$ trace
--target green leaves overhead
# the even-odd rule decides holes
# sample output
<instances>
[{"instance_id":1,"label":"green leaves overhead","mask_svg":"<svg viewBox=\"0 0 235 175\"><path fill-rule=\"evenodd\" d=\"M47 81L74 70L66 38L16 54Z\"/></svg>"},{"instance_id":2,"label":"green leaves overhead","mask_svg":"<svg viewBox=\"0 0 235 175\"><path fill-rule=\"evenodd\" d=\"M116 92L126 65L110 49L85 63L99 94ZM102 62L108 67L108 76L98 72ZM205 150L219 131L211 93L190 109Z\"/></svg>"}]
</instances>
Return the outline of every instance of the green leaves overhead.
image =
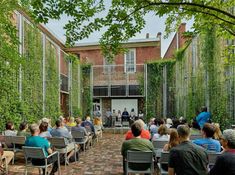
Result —
<instances>
[{"instance_id":1,"label":"green leaves overhead","mask_svg":"<svg viewBox=\"0 0 235 175\"><path fill-rule=\"evenodd\" d=\"M215 26L218 28L217 35L222 35L227 37L235 35L235 17L234 12L235 0L229 0L224 1L218 0L171 0L119 0L82 0L84 1L74 0L24 0L24 4L29 5L33 15L39 22L48 22L49 18L56 19L60 19L62 15L66 15L70 18L64 27L66 30L67 44L72 45L82 39L87 37L95 31L98 31L105 27L106 31L100 40L101 45L104 50L104 54L108 57L111 57L122 50L120 43L128 40L143 29L145 25L145 21L144 17L146 14L151 12L160 17L167 15L166 26L166 36L171 32L178 28L178 25L184 20L194 19L193 29L197 33L202 32ZM157 21L153 21L153 23L157 23Z\"/></svg>"}]
</instances>

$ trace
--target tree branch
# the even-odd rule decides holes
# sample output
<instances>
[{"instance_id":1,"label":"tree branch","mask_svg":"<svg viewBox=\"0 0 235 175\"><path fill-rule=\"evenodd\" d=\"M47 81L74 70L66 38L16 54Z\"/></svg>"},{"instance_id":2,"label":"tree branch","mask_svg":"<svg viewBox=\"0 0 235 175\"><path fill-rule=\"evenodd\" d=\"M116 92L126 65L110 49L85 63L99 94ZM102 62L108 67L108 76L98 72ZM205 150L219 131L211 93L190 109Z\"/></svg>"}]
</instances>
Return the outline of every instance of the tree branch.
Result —
<instances>
[{"instance_id":1,"label":"tree branch","mask_svg":"<svg viewBox=\"0 0 235 175\"><path fill-rule=\"evenodd\" d=\"M222 21L232 25L235 25L235 22L232 22L224 19L212 13L201 11L193 9L191 10L192 9L181 8L186 11L191 11L199 13L202 13L216 18Z\"/></svg>"},{"instance_id":2,"label":"tree branch","mask_svg":"<svg viewBox=\"0 0 235 175\"><path fill-rule=\"evenodd\" d=\"M148 2L147 0L147 3L149 3L149 6L156 5L156 6L158 5L173 6L188 6L197 7L205 9L207 9L218 12L235 20L235 16L232 14L218 8L217 8L210 6L194 3L186 2Z\"/></svg>"},{"instance_id":3,"label":"tree branch","mask_svg":"<svg viewBox=\"0 0 235 175\"><path fill-rule=\"evenodd\" d=\"M224 29L232 35L235 36L235 31L232 30L226 27L221 24L219 24L220 27Z\"/></svg>"}]
</instances>

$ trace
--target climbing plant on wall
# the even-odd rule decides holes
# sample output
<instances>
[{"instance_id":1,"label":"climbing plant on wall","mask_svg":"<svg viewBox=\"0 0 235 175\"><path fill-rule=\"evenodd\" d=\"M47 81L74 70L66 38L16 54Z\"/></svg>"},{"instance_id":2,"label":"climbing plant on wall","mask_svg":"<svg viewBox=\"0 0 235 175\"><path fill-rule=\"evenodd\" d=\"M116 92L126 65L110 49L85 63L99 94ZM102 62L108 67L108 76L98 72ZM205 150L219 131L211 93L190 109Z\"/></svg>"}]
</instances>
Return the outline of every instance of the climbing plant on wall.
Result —
<instances>
[{"instance_id":1,"label":"climbing plant on wall","mask_svg":"<svg viewBox=\"0 0 235 175\"><path fill-rule=\"evenodd\" d=\"M70 54L68 54L66 58L71 64L71 78L72 76L71 83L71 93L70 91L71 105L70 103L72 110L71 108L72 116L76 117L81 115L80 102L80 84L80 65L78 57L74 55Z\"/></svg>"},{"instance_id":2,"label":"climbing plant on wall","mask_svg":"<svg viewBox=\"0 0 235 175\"><path fill-rule=\"evenodd\" d=\"M212 29L208 29L204 35L202 35L203 42L202 49L202 62L204 66L204 69L206 72L207 88L209 100L209 104L210 110L212 113L212 120L221 124L222 128L228 126L230 119L227 117L229 116L226 108L227 104L227 95L225 89L225 83L223 74L224 72L224 63L222 58L221 60L221 51L220 40L216 37L215 32L215 28L210 28Z\"/></svg>"},{"instance_id":3,"label":"climbing plant on wall","mask_svg":"<svg viewBox=\"0 0 235 175\"><path fill-rule=\"evenodd\" d=\"M16 26L8 19L14 19L15 15L13 15L13 11L17 6L17 1L13 0L11 1L5 1L4 4L0 6L0 121L1 119L0 126L1 131L5 126L5 122L9 120L17 122L21 121L21 112L22 107L19 98L18 87L19 73L18 75L19 66L21 62L21 58L18 51L18 46L19 42L17 38L17 33Z\"/></svg>"},{"instance_id":4,"label":"climbing plant on wall","mask_svg":"<svg viewBox=\"0 0 235 175\"><path fill-rule=\"evenodd\" d=\"M42 70L43 46L42 39L42 35L38 29L34 26L28 22L24 20L24 42L23 47L24 45L23 52L24 56L23 61L24 59L24 63L22 66L22 104L24 107L23 113L22 115L23 119L31 123L36 121L42 117L43 115L42 107L43 101L43 91L42 93L43 88L42 87L43 83Z\"/></svg>"},{"instance_id":5,"label":"climbing plant on wall","mask_svg":"<svg viewBox=\"0 0 235 175\"><path fill-rule=\"evenodd\" d=\"M147 93L146 92L147 96L145 103L145 107L147 111L147 119L154 117L162 118L163 116L163 99L162 95L163 81L163 68L166 67L167 73L167 80L170 86L172 85L174 68L175 60L159 60L161 61L156 61L147 63L147 85L146 89ZM141 85L141 80L140 83ZM143 82L142 85L143 87Z\"/></svg>"},{"instance_id":6,"label":"climbing plant on wall","mask_svg":"<svg viewBox=\"0 0 235 175\"><path fill-rule=\"evenodd\" d=\"M59 97L59 84L58 67L58 63L57 54L58 52L54 45L48 40L46 42L46 52L45 69L46 73L45 77L46 85L46 89L45 108L45 116L47 116L53 119L58 118L58 117L61 113L60 114Z\"/></svg>"},{"instance_id":7,"label":"climbing plant on wall","mask_svg":"<svg viewBox=\"0 0 235 175\"><path fill-rule=\"evenodd\" d=\"M81 79L82 89L81 87L82 95L82 114L84 118L86 115L90 115L92 110L92 104L91 87L90 77L91 71L91 65L89 64L82 64L81 67Z\"/></svg>"}]
</instances>

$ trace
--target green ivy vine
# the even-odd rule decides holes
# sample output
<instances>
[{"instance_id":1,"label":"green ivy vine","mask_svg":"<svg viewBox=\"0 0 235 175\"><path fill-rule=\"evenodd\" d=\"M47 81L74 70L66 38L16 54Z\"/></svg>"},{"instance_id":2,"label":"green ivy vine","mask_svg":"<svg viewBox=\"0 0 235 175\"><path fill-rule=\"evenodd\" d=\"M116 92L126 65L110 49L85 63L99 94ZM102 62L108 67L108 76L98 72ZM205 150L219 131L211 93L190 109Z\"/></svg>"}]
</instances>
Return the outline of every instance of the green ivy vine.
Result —
<instances>
[{"instance_id":1,"label":"green ivy vine","mask_svg":"<svg viewBox=\"0 0 235 175\"><path fill-rule=\"evenodd\" d=\"M82 109L82 116L85 117L86 115L90 115L92 110L92 104L91 87L90 77L91 71L91 65L89 64L81 64L81 80L82 88L81 86L82 98L82 105L81 103Z\"/></svg>"}]
</instances>

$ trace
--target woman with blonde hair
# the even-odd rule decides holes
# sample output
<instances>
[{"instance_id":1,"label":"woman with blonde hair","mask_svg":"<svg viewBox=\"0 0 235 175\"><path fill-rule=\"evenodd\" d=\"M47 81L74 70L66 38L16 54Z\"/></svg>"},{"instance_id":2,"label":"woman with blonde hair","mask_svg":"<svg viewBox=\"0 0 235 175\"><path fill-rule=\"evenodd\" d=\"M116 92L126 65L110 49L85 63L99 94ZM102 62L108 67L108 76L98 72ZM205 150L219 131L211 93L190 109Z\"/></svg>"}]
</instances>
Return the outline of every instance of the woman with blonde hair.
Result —
<instances>
[{"instance_id":1,"label":"woman with blonde hair","mask_svg":"<svg viewBox=\"0 0 235 175\"><path fill-rule=\"evenodd\" d=\"M168 134L169 132L167 126L164 124L162 124L158 129L158 133L154 134L152 138L152 141L159 140L164 140L168 141L169 139L169 135Z\"/></svg>"}]
</instances>

